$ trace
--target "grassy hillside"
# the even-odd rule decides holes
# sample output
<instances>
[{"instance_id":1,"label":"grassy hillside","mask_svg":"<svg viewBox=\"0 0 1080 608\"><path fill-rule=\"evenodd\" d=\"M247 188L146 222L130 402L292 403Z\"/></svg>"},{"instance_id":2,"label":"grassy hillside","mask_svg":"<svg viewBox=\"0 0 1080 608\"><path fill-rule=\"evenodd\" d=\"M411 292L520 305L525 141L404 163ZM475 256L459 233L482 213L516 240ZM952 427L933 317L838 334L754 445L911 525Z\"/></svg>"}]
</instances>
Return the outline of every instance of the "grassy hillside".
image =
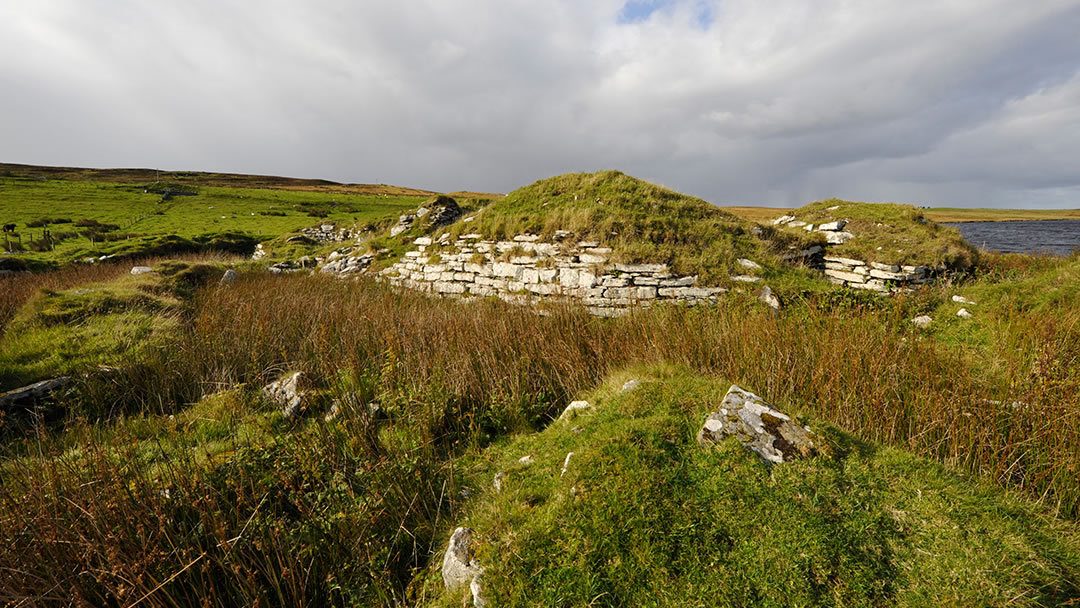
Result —
<instances>
[{"instance_id":1,"label":"grassy hillside","mask_svg":"<svg viewBox=\"0 0 1080 608\"><path fill-rule=\"evenodd\" d=\"M458 524L474 529L474 553L485 569L483 584L493 606L575 605L735 606L778 605L833 606L891 606L1054 605L1080 597L1080 529L1044 516L1029 503L900 450L875 446L813 419L809 421L829 449L814 459L770 466L732 438L716 447L700 447L694 436L706 416L721 400L730 383L669 367L647 367L619 372L587 397L594 408L570 420L556 422L541 432L498 443L461 465L473 496ZM460 606L459 598L445 595L436 560L420 586L435 606ZM642 384L628 393L619 390L630 378ZM500 491L491 481L500 473Z\"/></svg>"},{"instance_id":2,"label":"grassy hillside","mask_svg":"<svg viewBox=\"0 0 1080 608\"><path fill-rule=\"evenodd\" d=\"M15 231L0 236L0 245L16 252L13 257L31 265L42 262L61 263L110 254L153 255L208 249L250 252L256 242L292 232L322 222L361 227L419 204L423 196L390 196L382 194L358 194L305 190L210 186L186 186L182 183L81 181L0 176L0 218L3 224L15 224ZM195 195L163 196L164 188Z\"/></svg>"}]
</instances>

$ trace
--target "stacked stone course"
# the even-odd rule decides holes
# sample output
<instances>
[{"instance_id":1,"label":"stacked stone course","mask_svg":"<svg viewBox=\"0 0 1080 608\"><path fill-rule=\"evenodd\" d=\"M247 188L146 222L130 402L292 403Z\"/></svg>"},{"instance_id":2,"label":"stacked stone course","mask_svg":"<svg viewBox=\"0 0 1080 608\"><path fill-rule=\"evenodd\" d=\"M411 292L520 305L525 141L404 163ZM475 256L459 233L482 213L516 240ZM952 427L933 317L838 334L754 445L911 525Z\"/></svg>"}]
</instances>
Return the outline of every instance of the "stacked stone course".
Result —
<instances>
[{"instance_id":1,"label":"stacked stone course","mask_svg":"<svg viewBox=\"0 0 1080 608\"><path fill-rule=\"evenodd\" d=\"M669 301L692 305L712 301L727 291L723 288L698 286L698 276L674 276L666 264L625 264L608 262L611 251L595 242L582 241L577 243L559 242L543 242L538 235L518 235L511 241L484 241L480 234L466 234L452 243L446 234L437 241L424 236L415 240L416 249L405 254L401 261L382 271L381 275L395 285L451 296L495 296L515 303L529 303L542 298L570 298L582 301L595 315L614 316L633 306L648 306L657 301ZM432 245L443 245L438 252L431 252Z\"/></svg>"},{"instance_id":2,"label":"stacked stone course","mask_svg":"<svg viewBox=\"0 0 1080 608\"><path fill-rule=\"evenodd\" d=\"M824 273L830 282L858 289L864 289L884 294L914 291L915 287L927 283L946 269L942 268L933 268L926 266L892 265L841 257L824 256Z\"/></svg>"}]
</instances>

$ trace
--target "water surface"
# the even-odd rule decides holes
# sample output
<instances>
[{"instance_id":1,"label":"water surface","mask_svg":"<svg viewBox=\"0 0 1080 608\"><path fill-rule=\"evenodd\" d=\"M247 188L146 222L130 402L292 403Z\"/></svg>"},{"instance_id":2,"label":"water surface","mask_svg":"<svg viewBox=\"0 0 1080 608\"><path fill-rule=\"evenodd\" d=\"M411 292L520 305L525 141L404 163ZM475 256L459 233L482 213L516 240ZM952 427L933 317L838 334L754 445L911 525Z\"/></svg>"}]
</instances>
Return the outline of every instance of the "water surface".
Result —
<instances>
[{"instance_id":1,"label":"water surface","mask_svg":"<svg viewBox=\"0 0 1080 608\"><path fill-rule=\"evenodd\" d=\"M977 222L945 223L945 225L956 228L966 240L977 247L993 251L1023 253L1039 252L1065 256L1075 249L1080 248L1080 220L1039 220L1031 221Z\"/></svg>"}]
</instances>

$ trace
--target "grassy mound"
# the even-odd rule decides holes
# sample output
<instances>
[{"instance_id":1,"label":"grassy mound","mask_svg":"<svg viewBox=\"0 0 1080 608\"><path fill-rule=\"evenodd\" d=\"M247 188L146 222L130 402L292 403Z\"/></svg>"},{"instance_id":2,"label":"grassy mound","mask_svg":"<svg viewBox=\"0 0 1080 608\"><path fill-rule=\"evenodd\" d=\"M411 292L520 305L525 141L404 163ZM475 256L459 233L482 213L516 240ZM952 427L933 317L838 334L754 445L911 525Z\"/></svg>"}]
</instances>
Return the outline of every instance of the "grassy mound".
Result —
<instances>
[{"instance_id":1,"label":"grassy mound","mask_svg":"<svg viewBox=\"0 0 1080 608\"><path fill-rule=\"evenodd\" d=\"M810 204L787 213L800 221L815 225L842 220L847 222L843 230L856 236L843 244L829 246L830 255L873 261L887 264L936 266L943 264L953 269L966 270L972 267L977 259L977 250L963 239L956 229L940 225L926 218L920 209L909 205L863 203L830 199ZM806 232L801 228L786 228L787 232Z\"/></svg>"},{"instance_id":2,"label":"grassy mound","mask_svg":"<svg viewBox=\"0 0 1080 608\"><path fill-rule=\"evenodd\" d=\"M467 481L474 498L460 524L474 528L477 559L485 566L484 585L492 605L654 605L658 606L833 605L1051 605L1080 595L1080 536L1075 528L1039 515L1032 504L903 451L864 443L843 432L811 422L830 448L827 456L772 467L731 439L714 448L701 448L694 437L706 414L721 401L729 383L701 378L676 368L652 367L616 375L589 397L595 408L571 420L555 422L541 433L516 438L488 449L467 466ZM435 560L428 576L418 583L417 594L437 605L460 605L460 597L444 597L438 568L442 560ZM631 377L645 381L630 393L620 393L616 388ZM493 488L494 473L503 472L501 492Z\"/></svg>"},{"instance_id":3,"label":"grassy mound","mask_svg":"<svg viewBox=\"0 0 1080 608\"><path fill-rule=\"evenodd\" d=\"M684 195L616 171L566 174L538 181L515 191L483 208L471 222L460 222L453 227L452 233L476 232L489 239L506 239L522 233L538 234L551 241L558 230L570 231L574 240L596 241L613 249L612 260L629 263L668 263L676 273L684 275L699 274L705 282L719 282L731 275L746 272L735 263L738 258L750 258L772 270L779 265L776 255L808 240L804 235L759 228L700 199Z\"/></svg>"}]
</instances>

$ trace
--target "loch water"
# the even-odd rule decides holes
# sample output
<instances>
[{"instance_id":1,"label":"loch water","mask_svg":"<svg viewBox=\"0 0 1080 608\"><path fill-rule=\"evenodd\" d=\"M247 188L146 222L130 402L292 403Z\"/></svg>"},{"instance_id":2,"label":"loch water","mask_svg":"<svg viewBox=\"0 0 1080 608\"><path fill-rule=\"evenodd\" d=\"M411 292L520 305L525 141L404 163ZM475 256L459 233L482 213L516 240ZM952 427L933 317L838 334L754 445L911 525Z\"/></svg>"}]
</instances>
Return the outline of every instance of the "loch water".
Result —
<instances>
[{"instance_id":1,"label":"loch water","mask_svg":"<svg viewBox=\"0 0 1080 608\"><path fill-rule=\"evenodd\" d=\"M992 251L1022 253L1051 253L1055 255L1067 256L1075 249L1080 248L1080 220L1038 220L1032 221L977 222L947 223L943 224L956 228L966 240L977 247Z\"/></svg>"}]
</instances>

